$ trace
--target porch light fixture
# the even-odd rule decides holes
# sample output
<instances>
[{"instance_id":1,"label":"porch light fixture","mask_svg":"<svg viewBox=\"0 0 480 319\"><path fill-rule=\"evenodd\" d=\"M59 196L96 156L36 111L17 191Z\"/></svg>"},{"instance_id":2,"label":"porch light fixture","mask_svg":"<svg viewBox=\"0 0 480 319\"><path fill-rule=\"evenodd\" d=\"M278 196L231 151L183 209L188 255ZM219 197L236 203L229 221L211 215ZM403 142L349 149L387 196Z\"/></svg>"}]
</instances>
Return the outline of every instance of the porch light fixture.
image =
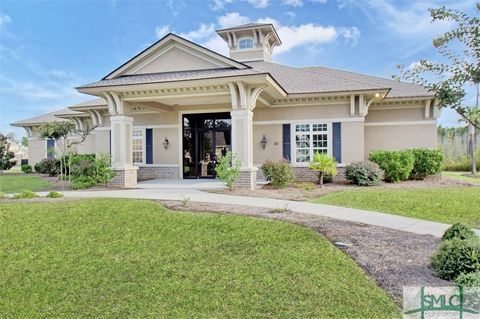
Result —
<instances>
[{"instance_id":1,"label":"porch light fixture","mask_svg":"<svg viewBox=\"0 0 480 319\"><path fill-rule=\"evenodd\" d=\"M265 150L267 143L267 139L265 135L264 134L260 142L260 143L263 149L264 150Z\"/></svg>"},{"instance_id":2,"label":"porch light fixture","mask_svg":"<svg viewBox=\"0 0 480 319\"><path fill-rule=\"evenodd\" d=\"M169 145L169 140L166 138L165 137L163 144L164 149L167 150Z\"/></svg>"}]
</instances>

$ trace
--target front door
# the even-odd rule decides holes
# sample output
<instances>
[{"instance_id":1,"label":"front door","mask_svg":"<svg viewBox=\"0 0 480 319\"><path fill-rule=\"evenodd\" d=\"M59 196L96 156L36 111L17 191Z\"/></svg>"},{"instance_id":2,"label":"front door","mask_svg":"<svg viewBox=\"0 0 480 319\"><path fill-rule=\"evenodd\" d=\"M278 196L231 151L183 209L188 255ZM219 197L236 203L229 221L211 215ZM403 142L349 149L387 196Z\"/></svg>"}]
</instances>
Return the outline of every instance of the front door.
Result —
<instances>
[{"instance_id":1,"label":"front door","mask_svg":"<svg viewBox=\"0 0 480 319\"><path fill-rule=\"evenodd\" d=\"M229 113L210 113L206 114L196 114L184 115L183 120L183 178L215 178L215 170L216 160L227 152L231 150L231 122Z\"/></svg>"}]
</instances>

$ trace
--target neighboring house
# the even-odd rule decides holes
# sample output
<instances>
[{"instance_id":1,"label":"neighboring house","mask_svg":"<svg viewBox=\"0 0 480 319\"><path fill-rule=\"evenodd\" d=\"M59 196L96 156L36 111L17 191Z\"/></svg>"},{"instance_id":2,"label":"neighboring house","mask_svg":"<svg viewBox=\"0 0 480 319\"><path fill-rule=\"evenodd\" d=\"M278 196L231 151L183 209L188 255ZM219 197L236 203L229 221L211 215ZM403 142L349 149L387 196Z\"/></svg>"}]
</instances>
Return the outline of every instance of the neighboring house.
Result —
<instances>
[{"instance_id":1,"label":"neighboring house","mask_svg":"<svg viewBox=\"0 0 480 319\"><path fill-rule=\"evenodd\" d=\"M10 143L9 151L11 151L15 154L16 166L21 166L21 161L27 159L28 159L28 148L15 141L11 140L8 140L8 143Z\"/></svg>"},{"instance_id":2,"label":"neighboring house","mask_svg":"<svg viewBox=\"0 0 480 319\"><path fill-rule=\"evenodd\" d=\"M173 34L169 34L107 75L102 80L78 87L77 91L98 97L97 99L34 118L11 124L26 128L29 136L29 160L34 163L47 156L47 142L38 138L38 126L51 120L73 119L79 128L95 126L95 130L77 150L82 153L110 153L117 176L113 182L121 186L135 186L137 179L158 178L214 178L214 160L231 149L242 163L241 175L237 183L241 186L252 188L257 178L258 167L266 160L286 158L291 161L297 178L310 179L314 177L306 166L316 151L333 155L341 167L348 163L365 160L370 151L376 149L400 149L414 147L436 147L436 120L440 114L431 93L417 85L323 67L295 68L271 62L272 50L282 44L272 24L252 24L219 30L218 34L227 44L230 50L229 58Z\"/></svg>"}]
</instances>

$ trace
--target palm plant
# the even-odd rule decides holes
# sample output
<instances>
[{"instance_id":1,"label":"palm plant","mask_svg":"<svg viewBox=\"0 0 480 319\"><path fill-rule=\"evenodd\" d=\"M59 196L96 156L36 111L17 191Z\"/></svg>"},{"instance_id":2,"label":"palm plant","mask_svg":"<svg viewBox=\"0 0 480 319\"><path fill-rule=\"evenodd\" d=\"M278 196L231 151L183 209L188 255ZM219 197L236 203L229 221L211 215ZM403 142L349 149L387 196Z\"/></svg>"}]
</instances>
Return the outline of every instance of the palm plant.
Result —
<instances>
[{"instance_id":1,"label":"palm plant","mask_svg":"<svg viewBox=\"0 0 480 319\"><path fill-rule=\"evenodd\" d=\"M336 165L337 165L335 158L326 154L315 152L313 157L313 161L309 163L308 167L313 170L318 171L318 184L322 187L324 177L328 175L333 176L337 175Z\"/></svg>"}]
</instances>

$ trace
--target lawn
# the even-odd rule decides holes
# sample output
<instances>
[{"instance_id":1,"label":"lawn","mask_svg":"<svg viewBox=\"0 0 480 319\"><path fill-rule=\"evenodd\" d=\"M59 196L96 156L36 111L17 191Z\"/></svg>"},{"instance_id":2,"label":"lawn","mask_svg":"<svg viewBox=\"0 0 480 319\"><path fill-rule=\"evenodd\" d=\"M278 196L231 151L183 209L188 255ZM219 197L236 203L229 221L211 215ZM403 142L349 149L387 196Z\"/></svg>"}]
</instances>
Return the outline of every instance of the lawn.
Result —
<instances>
[{"instance_id":1,"label":"lawn","mask_svg":"<svg viewBox=\"0 0 480 319\"><path fill-rule=\"evenodd\" d=\"M9 193L13 193L20 192L24 190L39 191L48 190L52 188L53 184L50 182L35 174L2 174L0 177L0 192Z\"/></svg>"},{"instance_id":2,"label":"lawn","mask_svg":"<svg viewBox=\"0 0 480 319\"><path fill-rule=\"evenodd\" d=\"M478 184L480 184L480 174L476 175L476 177L469 176L465 176L471 173L469 172L457 172L447 171L443 171L442 174L442 176L462 181L467 182Z\"/></svg>"},{"instance_id":3,"label":"lawn","mask_svg":"<svg viewBox=\"0 0 480 319\"><path fill-rule=\"evenodd\" d=\"M351 191L339 192L323 196L313 200L313 202L382 212L451 224L458 222L464 223L472 227L480 228L480 187L452 187L450 188L408 189L365 189L361 191Z\"/></svg>"},{"instance_id":4,"label":"lawn","mask_svg":"<svg viewBox=\"0 0 480 319\"><path fill-rule=\"evenodd\" d=\"M307 318L400 318L400 311L391 299L350 258L313 230L284 222L229 215L170 212L153 201L98 199L94 200L61 200L56 203L12 203L0 205L0 312L8 317L28 318L65 317L140 318Z\"/></svg>"}]
</instances>

